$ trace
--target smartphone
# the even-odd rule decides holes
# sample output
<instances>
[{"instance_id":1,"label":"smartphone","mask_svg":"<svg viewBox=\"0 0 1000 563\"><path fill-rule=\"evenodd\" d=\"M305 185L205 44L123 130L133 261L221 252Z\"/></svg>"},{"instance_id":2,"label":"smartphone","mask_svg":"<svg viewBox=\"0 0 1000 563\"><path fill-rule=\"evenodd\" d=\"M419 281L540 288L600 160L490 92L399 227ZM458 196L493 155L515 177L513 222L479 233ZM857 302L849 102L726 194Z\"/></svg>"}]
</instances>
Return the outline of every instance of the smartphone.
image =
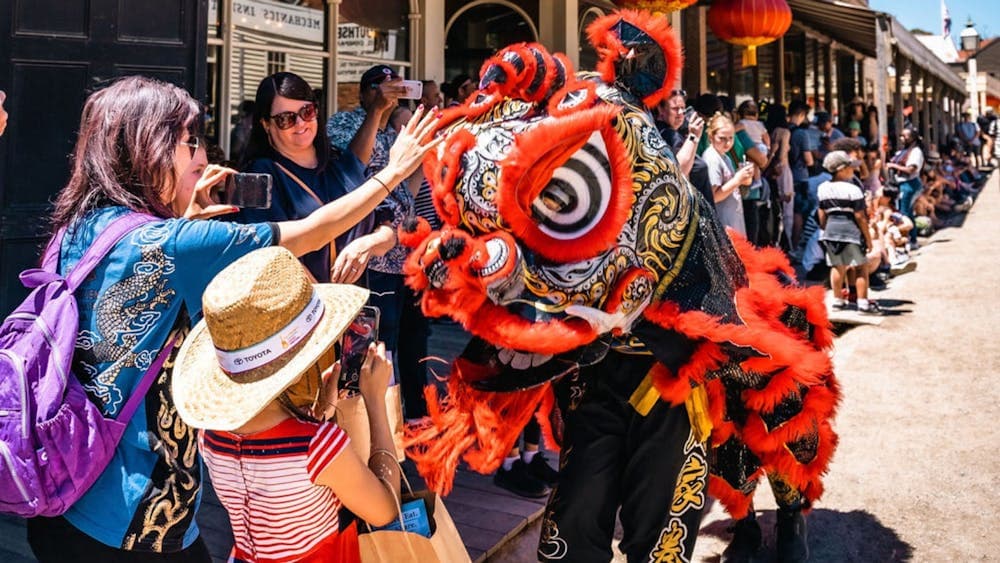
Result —
<instances>
[{"instance_id":1,"label":"smartphone","mask_svg":"<svg viewBox=\"0 0 1000 563\"><path fill-rule=\"evenodd\" d=\"M684 117L686 122L690 122L691 118L695 115L695 109L691 106L687 106L684 111Z\"/></svg>"},{"instance_id":2,"label":"smartphone","mask_svg":"<svg viewBox=\"0 0 1000 563\"><path fill-rule=\"evenodd\" d=\"M337 389L348 391L348 394L355 394L359 392L360 371L368 352L369 345L378 340L378 331L380 311L376 306L365 306L351 324L345 332L341 340L340 355L341 371Z\"/></svg>"},{"instance_id":3,"label":"smartphone","mask_svg":"<svg viewBox=\"0 0 1000 563\"><path fill-rule=\"evenodd\" d=\"M222 203L245 209L268 209L271 205L272 175L264 173L235 173L226 178L225 184L220 193Z\"/></svg>"},{"instance_id":4,"label":"smartphone","mask_svg":"<svg viewBox=\"0 0 1000 563\"><path fill-rule=\"evenodd\" d=\"M403 80L402 84L406 92L398 97L402 99L410 99L417 100L422 97L423 83L418 80Z\"/></svg>"}]
</instances>

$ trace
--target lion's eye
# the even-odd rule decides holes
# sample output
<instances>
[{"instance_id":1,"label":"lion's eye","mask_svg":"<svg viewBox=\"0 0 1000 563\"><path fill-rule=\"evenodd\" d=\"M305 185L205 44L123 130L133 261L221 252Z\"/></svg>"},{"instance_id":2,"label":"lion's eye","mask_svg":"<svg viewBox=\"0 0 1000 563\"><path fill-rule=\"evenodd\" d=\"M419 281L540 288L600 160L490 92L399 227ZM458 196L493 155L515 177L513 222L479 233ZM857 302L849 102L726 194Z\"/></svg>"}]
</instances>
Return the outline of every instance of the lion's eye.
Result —
<instances>
[{"instance_id":1,"label":"lion's eye","mask_svg":"<svg viewBox=\"0 0 1000 563\"><path fill-rule=\"evenodd\" d=\"M540 230L555 239L566 240L576 239L593 229L606 212L611 196L612 185L608 170L607 151L600 132L594 132L583 146L558 168L554 170L552 178L532 204L532 214L538 222Z\"/></svg>"}]
</instances>

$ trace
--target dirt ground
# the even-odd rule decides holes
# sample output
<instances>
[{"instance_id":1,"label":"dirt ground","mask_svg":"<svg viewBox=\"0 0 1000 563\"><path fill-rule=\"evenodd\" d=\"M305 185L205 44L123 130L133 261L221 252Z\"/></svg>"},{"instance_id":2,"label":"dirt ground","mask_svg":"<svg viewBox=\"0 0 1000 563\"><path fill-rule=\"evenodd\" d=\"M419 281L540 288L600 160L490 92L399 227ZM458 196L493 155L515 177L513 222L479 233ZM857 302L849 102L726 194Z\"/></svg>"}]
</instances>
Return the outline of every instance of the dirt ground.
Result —
<instances>
[{"instance_id":1,"label":"dirt ground","mask_svg":"<svg viewBox=\"0 0 1000 563\"><path fill-rule=\"evenodd\" d=\"M1000 346L992 328L1000 326L1000 260L996 254L1000 235L1000 176L995 172L962 227L938 230L916 254L918 269L893 279L888 290L872 294L892 313L878 326L855 326L838 337L833 358L844 395L835 424L841 440L827 477L825 495L808 517L811 562L941 562L1000 561L1000 534L997 530L1000 433ZM730 521L716 502L707 510L692 561L715 563L728 542ZM494 562L532 562L539 531L536 523L488 560ZM771 561L775 504L765 481L758 489L756 507L766 541L761 562Z\"/></svg>"}]
</instances>

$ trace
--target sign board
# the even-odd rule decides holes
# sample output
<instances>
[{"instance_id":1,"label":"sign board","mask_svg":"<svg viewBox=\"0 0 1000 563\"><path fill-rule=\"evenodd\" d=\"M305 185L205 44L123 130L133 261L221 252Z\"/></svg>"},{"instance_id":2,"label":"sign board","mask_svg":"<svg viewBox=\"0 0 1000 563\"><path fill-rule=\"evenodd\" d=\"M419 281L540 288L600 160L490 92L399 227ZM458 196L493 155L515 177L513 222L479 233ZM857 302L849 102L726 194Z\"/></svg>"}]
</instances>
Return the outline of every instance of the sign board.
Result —
<instances>
[{"instance_id":1,"label":"sign board","mask_svg":"<svg viewBox=\"0 0 1000 563\"><path fill-rule=\"evenodd\" d=\"M402 74L401 69L393 65L393 55L396 51L398 35L395 30L385 31L361 26L351 23L341 23L338 27L337 45L338 55L356 56L383 60ZM359 82L362 74L375 63L374 62L345 60L339 59L337 66L338 82Z\"/></svg>"},{"instance_id":2,"label":"sign board","mask_svg":"<svg viewBox=\"0 0 1000 563\"><path fill-rule=\"evenodd\" d=\"M324 12L320 10L265 0L233 0L232 22L238 28L256 31L319 44L324 43ZM210 0L208 21L215 26L219 24L219 0Z\"/></svg>"}]
</instances>

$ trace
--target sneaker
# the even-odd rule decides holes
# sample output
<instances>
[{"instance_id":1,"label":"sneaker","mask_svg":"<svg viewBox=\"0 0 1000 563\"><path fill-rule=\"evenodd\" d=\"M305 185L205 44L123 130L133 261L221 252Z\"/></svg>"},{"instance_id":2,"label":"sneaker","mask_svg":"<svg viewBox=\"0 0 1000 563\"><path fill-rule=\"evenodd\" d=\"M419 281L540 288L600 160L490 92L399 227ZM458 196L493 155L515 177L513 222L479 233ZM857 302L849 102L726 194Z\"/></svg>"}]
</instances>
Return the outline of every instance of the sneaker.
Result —
<instances>
[{"instance_id":1,"label":"sneaker","mask_svg":"<svg viewBox=\"0 0 1000 563\"><path fill-rule=\"evenodd\" d=\"M875 301L870 301L867 307L863 308L859 307L858 312L862 314L879 316L884 314L883 310L879 306Z\"/></svg>"},{"instance_id":2,"label":"sneaker","mask_svg":"<svg viewBox=\"0 0 1000 563\"><path fill-rule=\"evenodd\" d=\"M539 480L548 485L554 485L558 482L559 473L549 465L543 453L540 451L534 455L531 462L527 466L531 474Z\"/></svg>"},{"instance_id":3,"label":"sneaker","mask_svg":"<svg viewBox=\"0 0 1000 563\"><path fill-rule=\"evenodd\" d=\"M549 487L543 482L531 474L528 464L517 458L510 470L506 470L501 466L493 477L494 484L519 496L530 498L540 498L549 494Z\"/></svg>"},{"instance_id":4,"label":"sneaker","mask_svg":"<svg viewBox=\"0 0 1000 563\"><path fill-rule=\"evenodd\" d=\"M908 260L901 263L894 264L890 270L890 275L894 277L914 271L917 267L916 261Z\"/></svg>"}]
</instances>

